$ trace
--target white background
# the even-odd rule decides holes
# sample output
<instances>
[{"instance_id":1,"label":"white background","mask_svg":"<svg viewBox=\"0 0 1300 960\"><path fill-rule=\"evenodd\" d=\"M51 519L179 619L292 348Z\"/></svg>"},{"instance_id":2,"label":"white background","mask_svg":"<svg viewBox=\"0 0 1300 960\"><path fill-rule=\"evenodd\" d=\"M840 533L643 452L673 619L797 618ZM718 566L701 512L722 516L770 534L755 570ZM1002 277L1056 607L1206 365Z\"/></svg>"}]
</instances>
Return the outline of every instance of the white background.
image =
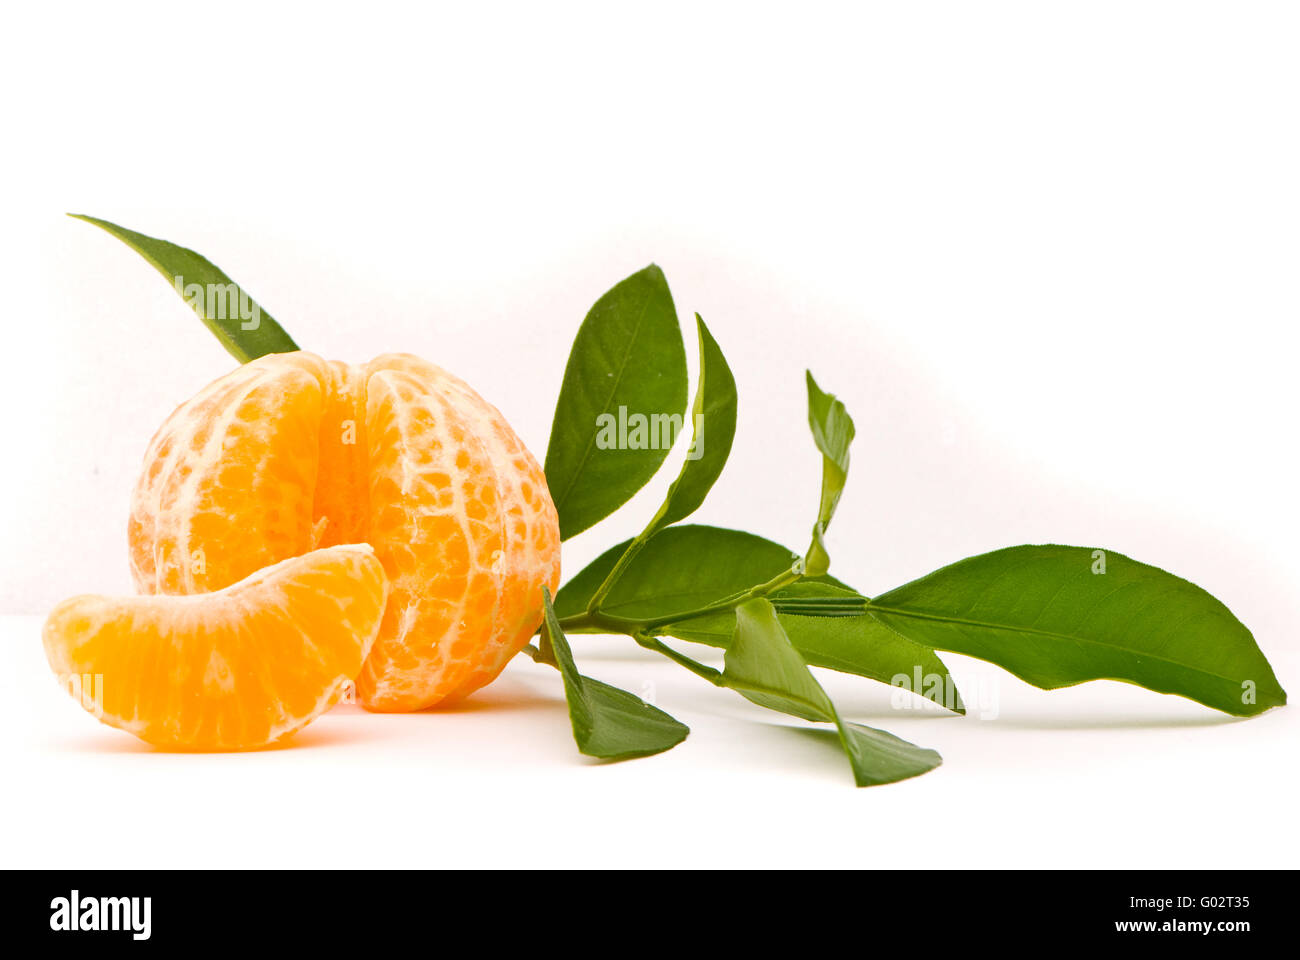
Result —
<instances>
[{"instance_id":1,"label":"white background","mask_svg":"<svg viewBox=\"0 0 1300 960\"><path fill-rule=\"evenodd\" d=\"M229 3L199 15L178 6L32 5L7 12L0 61L3 90L4 470L0 472L0 612L0 747L5 774L0 862L29 866L400 865L1297 866L1295 707L1239 723L1184 701L1105 682L1048 694L956 656L953 669L998 695L996 719L936 718L889 709L888 690L861 679L824 675L846 712L944 752L941 770L903 785L855 791L843 759L774 724L770 716L607 639L578 639L584 669L653 697L692 726L691 740L665 756L601 768L575 755L555 675L522 662L462 711L401 717L332 712L286 749L244 756L186 757L154 752L84 716L53 684L39 646L40 615L70 593L126 591L125 509L147 438L170 410L233 363L173 292L137 255L64 211L85 212L201 250L251 292L307 348L355 362L392 349L419 353L465 377L502 410L541 459L568 346L585 310L606 287L653 260L665 269L683 318L700 310L726 351L740 385L740 427L729 467L697 518L802 545L816 504L818 461L804 423L802 368L845 399L859 426L852 473L830 541L837 575L875 594L965 555L1015 543L1051 541L1105 546L1167 568L1212 590L1250 626L1288 688L1300 678L1295 426L1300 200L1300 10L1270 3L694 4L363 6L349 12ZM565 545L567 573L643 524L675 470L667 471L618 516Z\"/></svg>"}]
</instances>

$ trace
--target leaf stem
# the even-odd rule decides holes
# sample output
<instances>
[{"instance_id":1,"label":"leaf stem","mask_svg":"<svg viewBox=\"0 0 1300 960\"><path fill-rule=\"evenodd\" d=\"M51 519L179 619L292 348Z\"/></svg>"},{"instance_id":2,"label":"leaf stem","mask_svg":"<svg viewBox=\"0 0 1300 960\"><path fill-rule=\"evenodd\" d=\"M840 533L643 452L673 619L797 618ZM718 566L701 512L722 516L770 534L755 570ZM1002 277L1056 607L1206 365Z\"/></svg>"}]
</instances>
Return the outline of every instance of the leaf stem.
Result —
<instances>
[{"instance_id":1,"label":"leaf stem","mask_svg":"<svg viewBox=\"0 0 1300 960\"><path fill-rule=\"evenodd\" d=\"M559 618L558 623L567 632L604 632L633 636L637 631L645 628L645 622L637 620L617 617L599 611L574 614Z\"/></svg>"},{"instance_id":2,"label":"leaf stem","mask_svg":"<svg viewBox=\"0 0 1300 960\"><path fill-rule=\"evenodd\" d=\"M750 600L764 597L799 580L803 575L801 566L796 565L763 584L757 585L737 594L711 603L690 611L652 619L645 622L645 630L653 630L668 624L696 618L725 610L730 610Z\"/></svg>"},{"instance_id":3,"label":"leaf stem","mask_svg":"<svg viewBox=\"0 0 1300 960\"><path fill-rule=\"evenodd\" d=\"M586 609L589 614L597 614L599 606L615 583L619 580L626 569L636 557L649 539L648 534L655 528L653 523L631 542L609 573L591 596Z\"/></svg>"},{"instance_id":4,"label":"leaf stem","mask_svg":"<svg viewBox=\"0 0 1300 960\"><path fill-rule=\"evenodd\" d=\"M801 566L797 563L767 582L694 609L654 618L641 620L615 616L588 605L588 609L581 613L559 618L560 627L567 631L602 631L636 637L640 634L648 634L665 625L688 620L731 609L750 600L766 596L801 579L803 575ZM615 579L616 566L609 579ZM624 556L633 552L632 545Z\"/></svg>"},{"instance_id":5,"label":"leaf stem","mask_svg":"<svg viewBox=\"0 0 1300 960\"><path fill-rule=\"evenodd\" d=\"M645 648L659 653L698 676L717 686L725 686L722 677L722 672L699 662L679 652L651 635L642 633L632 634L634 640L640 645Z\"/></svg>"}]
</instances>

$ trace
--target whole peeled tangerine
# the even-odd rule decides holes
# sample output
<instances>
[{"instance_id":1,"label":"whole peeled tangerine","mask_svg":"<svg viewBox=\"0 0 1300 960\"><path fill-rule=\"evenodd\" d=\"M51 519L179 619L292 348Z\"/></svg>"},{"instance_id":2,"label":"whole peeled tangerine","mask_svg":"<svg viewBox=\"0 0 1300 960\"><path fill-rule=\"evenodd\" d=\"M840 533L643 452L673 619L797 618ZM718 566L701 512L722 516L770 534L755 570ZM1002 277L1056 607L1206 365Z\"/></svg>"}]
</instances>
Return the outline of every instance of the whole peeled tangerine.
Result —
<instances>
[{"instance_id":1,"label":"whole peeled tangerine","mask_svg":"<svg viewBox=\"0 0 1300 960\"><path fill-rule=\"evenodd\" d=\"M362 366L328 362L306 351L263 356L218 379L172 413L151 441L133 498L129 529L132 575L143 593L194 594L224 589L266 566L323 546L370 543L392 585L378 635L356 681L358 700L372 711L410 711L467 695L495 678L542 621L542 585L554 591L559 579L560 541L556 511L540 467L500 413L460 379L413 355L385 354Z\"/></svg>"}]
</instances>

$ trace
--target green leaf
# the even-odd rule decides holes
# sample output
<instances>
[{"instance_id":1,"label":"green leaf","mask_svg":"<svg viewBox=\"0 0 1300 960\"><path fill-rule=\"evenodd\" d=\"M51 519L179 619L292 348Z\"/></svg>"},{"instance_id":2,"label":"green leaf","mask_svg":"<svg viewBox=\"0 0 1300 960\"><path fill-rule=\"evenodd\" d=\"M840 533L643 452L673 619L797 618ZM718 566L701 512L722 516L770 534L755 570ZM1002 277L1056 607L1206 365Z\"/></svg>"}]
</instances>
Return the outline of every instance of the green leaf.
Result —
<instances>
[{"instance_id":1,"label":"green leaf","mask_svg":"<svg viewBox=\"0 0 1300 960\"><path fill-rule=\"evenodd\" d=\"M685 354L673 300L662 271L653 264L616 285L596 302L580 327L569 356L556 408L545 464L546 478L558 512L562 539L570 538L606 517L633 496L658 470L683 423L688 391Z\"/></svg>"},{"instance_id":2,"label":"green leaf","mask_svg":"<svg viewBox=\"0 0 1300 960\"><path fill-rule=\"evenodd\" d=\"M797 554L774 542L746 532L703 525L667 527L648 542L601 604L601 612L636 620L657 620L738 594L789 569ZM923 677L943 676L943 690L957 690L947 668L933 650L901 635L866 615L866 599L830 577L801 580L770 595L791 641L810 664L889 683L900 673L913 677L919 667ZM627 541L608 550L564 585L555 598L555 610L560 617L583 614L591 596L628 547ZM727 610L658 627L659 633L720 648L728 646L735 629L735 613ZM820 617L796 615L813 603L847 604L853 615L838 622ZM952 709L964 712L960 696L954 693ZM582 632L601 632L596 626Z\"/></svg>"},{"instance_id":3,"label":"green leaf","mask_svg":"<svg viewBox=\"0 0 1300 960\"><path fill-rule=\"evenodd\" d=\"M816 445L823 455L823 469L821 493L818 515L805 563L808 573L812 575L824 574L829 568L829 559L823 539L834 513L847 478L849 463L849 449L855 434L854 424L842 402L820 389L810 371L806 372L809 423Z\"/></svg>"},{"instance_id":4,"label":"green leaf","mask_svg":"<svg viewBox=\"0 0 1300 960\"><path fill-rule=\"evenodd\" d=\"M736 607L736 632L727 650L722 682L756 704L808 720L834 724L859 787L893 782L921 774L938 766L942 760L936 752L916 746L884 732L860 725L843 722L835 707L787 637L771 603L761 597Z\"/></svg>"},{"instance_id":5,"label":"green leaf","mask_svg":"<svg viewBox=\"0 0 1300 960\"><path fill-rule=\"evenodd\" d=\"M85 215L68 215L95 225L116 237L138 253L172 284L229 353L242 363L267 354L298 351L299 347L269 314L263 310L220 269L198 253L167 241L147 236L106 221Z\"/></svg>"},{"instance_id":6,"label":"green leaf","mask_svg":"<svg viewBox=\"0 0 1300 960\"><path fill-rule=\"evenodd\" d=\"M555 666L561 671L575 741L582 754L608 760L620 760L651 755L665 751L683 741L690 729L669 715L625 691L582 675L578 671L565 636L558 623L548 590L544 587L544 622L538 659Z\"/></svg>"},{"instance_id":7,"label":"green leaf","mask_svg":"<svg viewBox=\"0 0 1300 960\"><path fill-rule=\"evenodd\" d=\"M911 778L930 771L942 763L942 757L937 751L918 746L882 730L851 722L842 722L837 730L806 729L799 732L826 741L838 741L848 754L854 771L856 785L860 787L888 784Z\"/></svg>"},{"instance_id":8,"label":"green leaf","mask_svg":"<svg viewBox=\"0 0 1300 960\"><path fill-rule=\"evenodd\" d=\"M736 629L731 642L727 647L723 677L728 686L759 705L812 721L836 722L836 712L833 704L786 636L771 603L763 599L754 599L735 608Z\"/></svg>"},{"instance_id":9,"label":"green leaf","mask_svg":"<svg viewBox=\"0 0 1300 960\"><path fill-rule=\"evenodd\" d=\"M588 610L593 610L602 605L609 591L652 537L659 531L684 518L700 506L724 467L734 438L737 407L737 397L734 379L719 347L697 313L697 320L700 343L700 367L699 382L692 411L693 434L691 446L677 478L670 488L664 502L651 521L637 537L630 541L587 601Z\"/></svg>"},{"instance_id":10,"label":"green leaf","mask_svg":"<svg viewBox=\"0 0 1300 960\"><path fill-rule=\"evenodd\" d=\"M1045 545L1007 548L960 561L873 599L867 608L877 619L918 643L991 661L1042 689L1054 689L1097 679L1122 680L1159 692L1183 696L1234 715L1252 715L1286 702L1286 695L1248 629L1220 601L1192 583L1118 553L1071 546Z\"/></svg>"},{"instance_id":11,"label":"green leaf","mask_svg":"<svg viewBox=\"0 0 1300 960\"><path fill-rule=\"evenodd\" d=\"M678 477L670 488L662 507L642 537L647 539L656 532L687 517L699 507L723 470L733 443L736 425L738 401L735 380L722 352L700 316L696 314L699 340L700 362L699 380L692 410L692 443Z\"/></svg>"},{"instance_id":12,"label":"green leaf","mask_svg":"<svg viewBox=\"0 0 1300 960\"><path fill-rule=\"evenodd\" d=\"M657 619L693 609L764 583L790 568L798 554L764 538L741 531L702 525L684 525L665 528L649 540L600 604L603 613L635 619ZM593 595L631 543L627 540L605 552L565 584L556 595L555 606L560 617L582 613Z\"/></svg>"},{"instance_id":13,"label":"green leaf","mask_svg":"<svg viewBox=\"0 0 1300 960\"><path fill-rule=\"evenodd\" d=\"M892 687L901 675L908 678L907 688L920 697L935 686L942 690L942 698L934 701L958 714L965 714L965 707L955 680L947 667L933 649L888 629L876 629L881 625L868 616L830 619L779 613L779 618L792 643L809 664L872 679ZM673 634L673 627L664 630Z\"/></svg>"}]
</instances>

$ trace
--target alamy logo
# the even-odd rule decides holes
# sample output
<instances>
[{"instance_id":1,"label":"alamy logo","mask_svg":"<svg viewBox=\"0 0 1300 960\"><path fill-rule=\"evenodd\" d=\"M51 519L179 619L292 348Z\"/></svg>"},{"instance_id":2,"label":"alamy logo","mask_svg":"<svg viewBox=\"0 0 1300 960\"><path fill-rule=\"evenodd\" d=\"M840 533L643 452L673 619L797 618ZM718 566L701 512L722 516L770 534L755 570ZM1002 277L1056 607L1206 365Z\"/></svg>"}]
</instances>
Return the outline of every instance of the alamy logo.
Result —
<instances>
[{"instance_id":1,"label":"alamy logo","mask_svg":"<svg viewBox=\"0 0 1300 960\"><path fill-rule=\"evenodd\" d=\"M999 686L996 676L977 674L962 677L954 674L925 673L918 664L911 675L900 673L891 677L891 706L895 709L910 710L920 706L925 709L945 709L955 712L963 702L959 689L965 691L964 706L968 713L974 712L980 719L996 720L999 714ZM919 700L909 694L915 694Z\"/></svg>"},{"instance_id":2,"label":"alamy logo","mask_svg":"<svg viewBox=\"0 0 1300 960\"><path fill-rule=\"evenodd\" d=\"M260 307L236 283L186 283L183 276L178 275L173 278L176 291L200 316L210 320L239 320L241 330L256 331L260 326Z\"/></svg>"},{"instance_id":3,"label":"alamy logo","mask_svg":"<svg viewBox=\"0 0 1300 960\"><path fill-rule=\"evenodd\" d=\"M151 897L82 897L75 888L68 897L56 897L51 902L50 930L56 931L77 932L130 931L134 940L149 940L151 932Z\"/></svg>"},{"instance_id":4,"label":"alamy logo","mask_svg":"<svg viewBox=\"0 0 1300 960\"><path fill-rule=\"evenodd\" d=\"M103 718L104 707L103 674L61 674L58 678L60 685L65 687L67 691L72 697L80 702L83 708L98 718Z\"/></svg>"},{"instance_id":5,"label":"alamy logo","mask_svg":"<svg viewBox=\"0 0 1300 960\"><path fill-rule=\"evenodd\" d=\"M595 445L600 450L669 450L687 423L681 414L656 414L629 413L627 407L620 405L616 415L608 412L597 415ZM692 441L686 455L686 460L698 460L703 454L703 414L695 414Z\"/></svg>"}]
</instances>

